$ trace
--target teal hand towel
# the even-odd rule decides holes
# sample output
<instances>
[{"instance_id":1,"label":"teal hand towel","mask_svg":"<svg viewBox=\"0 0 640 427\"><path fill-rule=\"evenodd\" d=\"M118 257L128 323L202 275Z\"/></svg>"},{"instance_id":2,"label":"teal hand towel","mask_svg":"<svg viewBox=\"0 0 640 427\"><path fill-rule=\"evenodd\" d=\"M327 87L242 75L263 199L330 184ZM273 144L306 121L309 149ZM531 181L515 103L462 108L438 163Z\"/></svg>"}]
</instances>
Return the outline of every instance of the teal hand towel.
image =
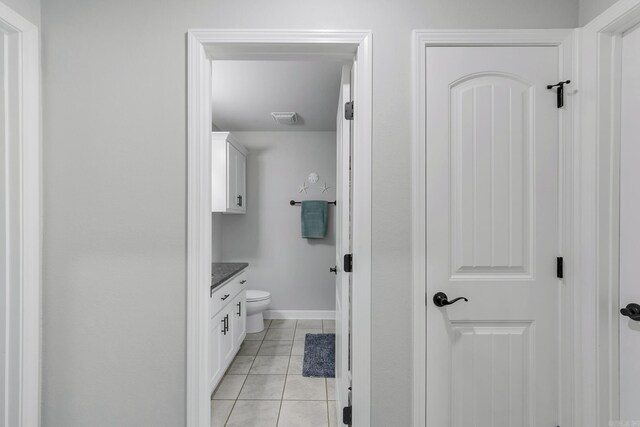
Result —
<instances>
[{"instance_id":1,"label":"teal hand towel","mask_svg":"<svg viewBox=\"0 0 640 427\"><path fill-rule=\"evenodd\" d=\"M320 201L310 200L310 201L301 201L301 224L302 238L314 239L323 238L326 236L328 219L328 201Z\"/></svg>"}]
</instances>

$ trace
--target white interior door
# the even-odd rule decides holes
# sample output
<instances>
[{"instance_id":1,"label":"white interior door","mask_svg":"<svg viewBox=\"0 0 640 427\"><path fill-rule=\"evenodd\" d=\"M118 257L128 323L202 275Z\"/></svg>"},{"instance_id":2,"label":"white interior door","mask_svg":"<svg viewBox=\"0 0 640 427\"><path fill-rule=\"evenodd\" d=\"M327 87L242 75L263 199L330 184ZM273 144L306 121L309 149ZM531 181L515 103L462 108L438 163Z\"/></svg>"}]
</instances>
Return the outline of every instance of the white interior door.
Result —
<instances>
[{"instance_id":1,"label":"white interior door","mask_svg":"<svg viewBox=\"0 0 640 427\"><path fill-rule=\"evenodd\" d=\"M17 81L19 74L17 34L5 34L0 32L3 46L2 51L3 68L1 75L2 86L0 99L2 118L0 122L2 173L2 200L0 217L3 229L1 242L4 247L0 252L4 258L1 267L3 285L0 300L3 308L0 312L2 319L2 359L4 371L2 375L4 388L0 395L2 399L2 420L6 420L6 426L19 425L20 411L20 394L21 381L20 377L21 345L22 334L21 327L21 307L23 303L20 284L23 279L23 273L21 263L24 246L23 242L21 186L23 185L22 158L23 154L20 149L20 109L18 93L21 84Z\"/></svg>"},{"instance_id":2,"label":"white interior door","mask_svg":"<svg viewBox=\"0 0 640 427\"><path fill-rule=\"evenodd\" d=\"M515 47L427 47L426 60L426 231L427 253L426 379L427 425L435 427L510 427L529 426L554 427L559 425L560 383L560 282L555 275L559 244L559 117L555 93L545 87L567 77L559 76L559 49L551 46ZM460 297L469 298L444 307L437 307L432 298L439 292L444 292L450 300Z\"/></svg>"},{"instance_id":3,"label":"white interior door","mask_svg":"<svg viewBox=\"0 0 640 427\"><path fill-rule=\"evenodd\" d=\"M8 214L7 209L9 205L8 200L8 195L6 190L8 182L8 171L6 167L8 158L8 144L5 138L0 138L0 163L2 166L0 174L0 188L2 188L0 195L0 242L4 242L0 246L0 273L2 277L0 293L0 307L4 307L1 315L0 313L0 382L3 386L0 389L0 420L5 420L9 409L6 404L7 364L8 359L6 339L9 334L9 325L6 307L8 307L7 300L9 296L9 279L8 274L9 259L6 244L9 233L7 225ZM2 62L0 68L0 80L3 84L0 85L0 135L5 135L5 103L6 99L5 88L5 74L4 70L5 60L5 38L4 34L0 33L1 42L0 45L0 59Z\"/></svg>"},{"instance_id":4,"label":"white interior door","mask_svg":"<svg viewBox=\"0 0 640 427\"><path fill-rule=\"evenodd\" d=\"M621 151L620 215L620 307L624 308L631 303L640 304L640 265L638 258L640 250L640 122L638 114L640 108L640 29L636 28L623 36L622 61ZM640 425L640 407L637 387L640 382L640 322L621 315L620 320L620 420L630 423L621 425Z\"/></svg>"},{"instance_id":5,"label":"white interior door","mask_svg":"<svg viewBox=\"0 0 640 427\"><path fill-rule=\"evenodd\" d=\"M351 122L345 119L344 107L345 103L351 100L351 65L344 65L342 73L337 119L337 185L336 198L337 202L336 211L336 264L337 268L336 283L336 400L337 414L329 414L338 418L341 426L342 419L339 415L344 407L350 405L351 369L351 274L343 270L343 255L351 253L351 129Z\"/></svg>"}]
</instances>

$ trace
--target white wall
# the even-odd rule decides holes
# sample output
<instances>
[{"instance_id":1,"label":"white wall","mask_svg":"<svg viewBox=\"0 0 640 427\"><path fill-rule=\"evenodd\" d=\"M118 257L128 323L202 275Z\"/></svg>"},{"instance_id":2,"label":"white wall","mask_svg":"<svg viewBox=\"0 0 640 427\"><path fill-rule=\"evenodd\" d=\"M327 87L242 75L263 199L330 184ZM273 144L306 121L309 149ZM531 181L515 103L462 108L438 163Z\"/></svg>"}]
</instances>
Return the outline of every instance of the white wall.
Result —
<instances>
[{"instance_id":1,"label":"white wall","mask_svg":"<svg viewBox=\"0 0 640 427\"><path fill-rule=\"evenodd\" d=\"M290 207L289 200L335 200L336 170L336 132L233 132L235 138L249 150L247 172L247 213L243 215L222 215L222 257L224 261L249 262L248 276L250 288L269 291L272 295L271 310L335 310L335 275L329 272L329 268L335 265L335 209L333 205L329 206L329 227L326 239L301 239L300 234L300 206ZM309 172L318 172L321 181L314 185L307 183L310 187L306 195L298 193L298 187L307 179ZM325 182L332 188L323 195L318 188Z\"/></svg>"},{"instance_id":2,"label":"white wall","mask_svg":"<svg viewBox=\"0 0 640 427\"><path fill-rule=\"evenodd\" d=\"M310 1L288 0L187 0L46 0L42 3L44 112L44 294L43 427L183 425L185 417L186 287L185 281L186 121L185 31L189 28L292 28L371 29L373 33L373 123L372 426L409 426L411 410L411 280L410 241L412 92L411 31L417 28L540 28L576 27L578 20L578 0L395 0Z\"/></svg>"},{"instance_id":3,"label":"white wall","mask_svg":"<svg viewBox=\"0 0 640 427\"><path fill-rule=\"evenodd\" d=\"M616 2L618 0L579 0L579 23L581 27L589 23L590 21Z\"/></svg>"}]
</instances>

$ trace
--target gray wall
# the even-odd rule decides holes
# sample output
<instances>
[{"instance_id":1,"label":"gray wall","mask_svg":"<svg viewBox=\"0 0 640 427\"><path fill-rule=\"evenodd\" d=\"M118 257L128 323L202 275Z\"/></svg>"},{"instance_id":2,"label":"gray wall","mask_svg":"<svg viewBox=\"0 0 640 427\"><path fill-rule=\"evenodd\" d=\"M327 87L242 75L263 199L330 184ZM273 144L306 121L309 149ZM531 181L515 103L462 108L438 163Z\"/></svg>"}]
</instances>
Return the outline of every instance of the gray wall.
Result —
<instances>
[{"instance_id":1,"label":"gray wall","mask_svg":"<svg viewBox=\"0 0 640 427\"><path fill-rule=\"evenodd\" d=\"M329 205L329 227L326 239L301 239L300 234L300 207L289 206L289 200L310 200L314 199L335 200L336 172L336 132L233 132L235 138L249 150L247 172L247 213L243 215L222 215L221 227L222 257L224 261L242 261L249 262L248 276L250 288L269 291L272 295L271 310L335 310L335 276L327 270L335 264L335 208ZM298 193L298 187L307 179L309 172L317 172L320 177L319 183L310 186L306 195ZM324 194L318 189L324 182L332 188Z\"/></svg>"},{"instance_id":2,"label":"gray wall","mask_svg":"<svg viewBox=\"0 0 640 427\"><path fill-rule=\"evenodd\" d=\"M43 426L180 426L185 418L186 289L185 284L186 67L185 34L188 28L291 28L372 29L373 35L373 123L372 426L410 426L411 402L411 264L410 260L411 150L411 29L422 28L539 28L576 27L578 19L578 0L352 0L299 1L211 0L43 0L42 8L44 87L44 289Z\"/></svg>"},{"instance_id":3,"label":"gray wall","mask_svg":"<svg viewBox=\"0 0 640 427\"><path fill-rule=\"evenodd\" d=\"M579 22L581 27L589 23L590 21L616 2L618 0L579 0Z\"/></svg>"},{"instance_id":4,"label":"gray wall","mask_svg":"<svg viewBox=\"0 0 640 427\"><path fill-rule=\"evenodd\" d=\"M212 262L219 262L223 261L222 256L222 221L223 213L212 213Z\"/></svg>"},{"instance_id":5,"label":"gray wall","mask_svg":"<svg viewBox=\"0 0 640 427\"><path fill-rule=\"evenodd\" d=\"M41 20L41 4L40 0L2 0L3 3L21 15L26 19L37 26L40 26Z\"/></svg>"}]
</instances>

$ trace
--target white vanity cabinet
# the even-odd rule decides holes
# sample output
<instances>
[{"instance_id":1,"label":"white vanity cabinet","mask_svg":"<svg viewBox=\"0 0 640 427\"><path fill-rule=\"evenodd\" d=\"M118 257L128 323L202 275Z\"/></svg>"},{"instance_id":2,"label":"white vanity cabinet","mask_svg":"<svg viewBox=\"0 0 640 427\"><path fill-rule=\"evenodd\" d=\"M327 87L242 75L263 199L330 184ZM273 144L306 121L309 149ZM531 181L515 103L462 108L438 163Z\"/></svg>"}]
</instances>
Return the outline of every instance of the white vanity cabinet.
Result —
<instances>
[{"instance_id":1,"label":"white vanity cabinet","mask_svg":"<svg viewBox=\"0 0 640 427\"><path fill-rule=\"evenodd\" d=\"M213 392L237 353L246 336L246 291L247 283L246 272L242 271L219 286L210 294L209 309L209 370L209 391Z\"/></svg>"},{"instance_id":2,"label":"white vanity cabinet","mask_svg":"<svg viewBox=\"0 0 640 427\"><path fill-rule=\"evenodd\" d=\"M211 145L212 196L212 212L233 213L246 213L246 167L248 151L228 132L212 132Z\"/></svg>"},{"instance_id":3,"label":"white vanity cabinet","mask_svg":"<svg viewBox=\"0 0 640 427\"><path fill-rule=\"evenodd\" d=\"M224 315L221 313L209 321L208 348L208 368L209 388L211 392L215 389L219 380L223 375L223 365L221 362L221 353L220 348L224 331Z\"/></svg>"},{"instance_id":4,"label":"white vanity cabinet","mask_svg":"<svg viewBox=\"0 0 640 427\"><path fill-rule=\"evenodd\" d=\"M233 322L233 304L227 304L223 309L219 317L220 324L223 324L222 335L220 336L219 347L219 358L225 370L235 355L234 348L234 330L232 322Z\"/></svg>"},{"instance_id":5,"label":"white vanity cabinet","mask_svg":"<svg viewBox=\"0 0 640 427\"><path fill-rule=\"evenodd\" d=\"M246 290L243 290L234 300L231 305L233 308L233 338L235 347L239 348L246 336Z\"/></svg>"}]
</instances>

